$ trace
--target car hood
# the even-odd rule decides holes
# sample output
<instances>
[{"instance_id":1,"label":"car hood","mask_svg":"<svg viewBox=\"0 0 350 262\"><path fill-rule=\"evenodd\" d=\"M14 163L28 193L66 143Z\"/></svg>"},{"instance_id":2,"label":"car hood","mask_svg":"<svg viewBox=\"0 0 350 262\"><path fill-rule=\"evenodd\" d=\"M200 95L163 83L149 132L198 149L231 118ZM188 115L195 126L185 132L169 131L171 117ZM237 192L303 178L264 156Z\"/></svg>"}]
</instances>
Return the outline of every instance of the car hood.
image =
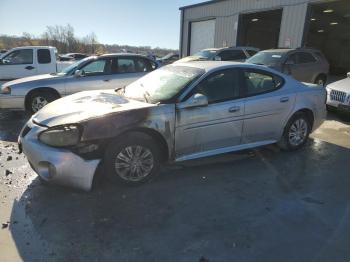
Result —
<instances>
[{"instance_id":1,"label":"car hood","mask_svg":"<svg viewBox=\"0 0 350 262\"><path fill-rule=\"evenodd\" d=\"M77 93L57 100L47 105L33 116L33 121L38 124L50 127L60 125L76 123L90 119L103 116L107 114L115 113L132 110L150 107L154 107L155 105L126 98L118 95L112 90L102 90L98 91L89 91Z\"/></svg>"},{"instance_id":2,"label":"car hood","mask_svg":"<svg viewBox=\"0 0 350 262\"><path fill-rule=\"evenodd\" d=\"M39 75L27 77L22 78L8 82L5 84L10 86L19 84L31 82L41 80L45 80L49 79L60 78L65 77L65 75L51 74L42 74L44 75Z\"/></svg>"},{"instance_id":3,"label":"car hood","mask_svg":"<svg viewBox=\"0 0 350 262\"><path fill-rule=\"evenodd\" d=\"M350 79L348 76L348 78L332 83L327 86L328 87L331 89L337 90L338 91L342 91L348 93L350 93Z\"/></svg>"}]
</instances>

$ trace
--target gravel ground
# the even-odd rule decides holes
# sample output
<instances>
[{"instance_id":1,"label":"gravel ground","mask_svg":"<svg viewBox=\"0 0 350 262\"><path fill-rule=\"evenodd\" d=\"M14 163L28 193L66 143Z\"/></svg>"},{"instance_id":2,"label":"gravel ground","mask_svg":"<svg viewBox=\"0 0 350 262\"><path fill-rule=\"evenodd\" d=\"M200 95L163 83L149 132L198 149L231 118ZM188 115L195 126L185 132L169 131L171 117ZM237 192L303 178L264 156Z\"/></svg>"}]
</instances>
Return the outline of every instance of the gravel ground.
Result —
<instances>
[{"instance_id":1,"label":"gravel ground","mask_svg":"<svg viewBox=\"0 0 350 262\"><path fill-rule=\"evenodd\" d=\"M0 112L0 224L0 261L294 261L350 261L350 174L349 170L350 150L350 117L339 117L334 114L329 115L327 121L313 135L306 147L296 152L281 152L275 145L254 150L208 158L165 167L159 177L151 183L138 187L125 187L112 185L103 179L103 174L97 174L93 191L88 194L65 188L43 185L30 168L23 154L17 154L16 138L27 117L20 112Z\"/></svg>"}]
</instances>

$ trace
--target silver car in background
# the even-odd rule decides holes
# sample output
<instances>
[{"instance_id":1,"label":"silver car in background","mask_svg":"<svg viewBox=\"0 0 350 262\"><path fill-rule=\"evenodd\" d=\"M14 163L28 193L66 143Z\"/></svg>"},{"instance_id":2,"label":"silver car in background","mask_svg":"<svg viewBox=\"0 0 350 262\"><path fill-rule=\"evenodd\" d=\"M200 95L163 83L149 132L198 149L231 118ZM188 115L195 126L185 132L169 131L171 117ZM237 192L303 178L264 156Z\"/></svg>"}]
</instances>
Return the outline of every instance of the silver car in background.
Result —
<instances>
[{"instance_id":1,"label":"silver car in background","mask_svg":"<svg viewBox=\"0 0 350 262\"><path fill-rule=\"evenodd\" d=\"M321 51L313 49L305 48L298 48L294 49L277 49L265 50L258 53L246 61L247 63L251 63L260 65L264 65L286 74L290 75L296 79L302 82L313 83L323 86L325 86L329 72L329 64L327 60Z\"/></svg>"},{"instance_id":2,"label":"silver car in background","mask_svg":"<svg viewBox=\"0 0 350 262\"><path fill-rule=\"evenodd\" d=\"M212 48L204 49L190 56L188 56L176 61L175 63L179 63L195 61L226 61L243 62L247 59L259 52L259 49L252 47L247 47L241 46L243 47L232 47L216 48Z\"/></svg>"},{"instance_id":3,"label":"silver car in background","mask_svg":"<svg viewBox=\"0 0 350 262\"><path fill-rule=\"evenodd\" d=\"M76 63L66 68L63 72L55 74L47 74L23 78L5 83L1 86L0 93L0 109L18 109L27 110L32 113L35 113L47 104L61 97L85 90L113 89L125 86L157 68L157 64L153 61L142 55L132 54L109 54L98 56L94 56L83 59Z\"/></svg>"},{"instance_id":4,"label":"silver car in background","mask_svg":"<svg viewBox=\"0 0 350 262\"><path fill-rule=\"evenodd\" d=\"M31 118L22 130L19 139L19 144L35 171L46 181L77 187L86 190L90 190L96 167L101 164L111 180L128 184L139 184L147 181L157 175L161 163L183 161L276 143L284 150L296 150L305 144L310 133L321 125L325 117L326 108L325 104L326 92L324 88L312 84L306 85L274 70L260 66L240 63L207 61L167 65L149 74L124 88L114 90L81 92L50 103Z\"/></svg>"}]
</instances>

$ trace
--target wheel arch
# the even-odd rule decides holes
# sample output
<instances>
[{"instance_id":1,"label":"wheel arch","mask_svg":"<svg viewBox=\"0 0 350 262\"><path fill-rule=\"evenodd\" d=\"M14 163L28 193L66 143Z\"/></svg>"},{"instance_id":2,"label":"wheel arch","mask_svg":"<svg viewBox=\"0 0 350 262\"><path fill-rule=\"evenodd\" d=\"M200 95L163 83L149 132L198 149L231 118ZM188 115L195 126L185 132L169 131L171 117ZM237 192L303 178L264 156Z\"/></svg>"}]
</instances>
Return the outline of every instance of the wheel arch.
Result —
<instances>
[{"instance_id":1,"label":"wheel arch","mask_svg":"<svg viewBox=\"0 0 350 262\"><path fill-rule=\"evenodd\" d=\"M170 155L169 151L169 147L163 135L159 132L158 131L151 128L143 127L137 127L135 128L129 129L115 137L112 139L117 139L129 133L135 132L147 134L149 136L157 142L161 151L161 160L162 162L166 162L169 159Z\"/></svg>"},{"instance_id":2,"label":"wheel arch","mask_svg":"<svg viewBox=\"0 0 350 262\"><path fill-rule=\"evenodd\" d=\"M27 93L25 97L24 104L25 109L28 109L29 104L28 106L30 96L34 93L39 92L49 92L54 94L59 98L61 98L61 96L59 92L54 88L50 87L39 87L31 90Z\"/></svg>"},{"instance_id":3,"label":"wheel arch","mask_svg":"<svg viewBox=\"0 0 350 262\"><path fill-rule=\"evenodd\" d=\"M289 120L297 114L300 113L302 113L306 115L309 121L310 127L311 125L311 130L313 129L314 121L315 120L314 113L310 108L302 107L304 108L301 108L295 111L289 118L287 122L287 124Z\"/></svg>"}]
</instances>

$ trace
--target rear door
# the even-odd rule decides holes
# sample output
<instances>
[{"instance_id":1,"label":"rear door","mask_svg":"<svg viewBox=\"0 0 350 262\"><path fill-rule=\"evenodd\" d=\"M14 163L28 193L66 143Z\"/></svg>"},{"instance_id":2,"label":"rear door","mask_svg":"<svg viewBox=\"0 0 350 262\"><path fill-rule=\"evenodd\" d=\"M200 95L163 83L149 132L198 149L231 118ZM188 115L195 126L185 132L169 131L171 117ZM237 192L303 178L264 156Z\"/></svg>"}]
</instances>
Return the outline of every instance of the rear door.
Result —
<instances>
[{"instance_id":1,"label":"rear door","mask_svg":"<svg viewBox=\"0 0 350 262\"><path fill-rule=\"evenodd\" d=\"M293 108L295 99L295 94L293 89L289 89L285 83L283 78L263 70L249 69L243 69L244 79L244 96L246 97L245 104L245 116L242 141L242 144L245 144L278 139L284 126L286 120Z\"/></svg>"},{"instance_id":2,"label":"rear door","mask_svg":"<svg viewBox=\"0 0 350 262\"><path fill-rule=\"evenodd\" d=\"M0 80L7 80L20 78L30 76L36 75L37 71L34 54L33 49L18 49L14 50L2 58L2 62L0 64Z\"/></svg>"},{"instance_id":3,"label":"rear door","mask_svg":"<svg viewBox=\"0 0 350 262\"><path fill-rule=\"evenodd\" d=\"M295 79L299 81L312 83L314 81L313 79L318 67L317 66L317 61L313 55L307 52L296 52L288 56L287 61L286 70L288 74L292 75Z\"/></svg>"},{"instance_id":4,"label":"rear door","mask_svg":"<svg viewBox=\"0 0 350 262\"><path fill-rule=\"evenodd\" d=\"M52 56L49 49L42 48L36 50L37 64L37 70L38 74L56 73L56 64L54 59L53 61L53 55ZM53 54L54 54L54 52L51 53Z\"/></svg>"},{"instance_id":5,"label":"rear door","mask_svg":"<svg viewBox=\"0 0 350 262\"><path fill-rule=\"evenodd\" d=\"M217 150L223 150L230 147L241 144L241 135L243 123L242 117L244 113L244 101L240 97L240 83L239 70L235 69L227 69L215 72L199 83L186 97L184 101L195 94L204 94L208 99L209 105L204 107L181 109L177 109L175 138L176 158L182 160L193 158L190 156L205 156Z\"/></svg>"},{"instance_id":6,"label":"rear door","mask_svg":"<svg viewBox=\"0 0 350 262\"><path fill-rule=\"evenodd\" d=\"M129 56L131 57L116 57L112 59L111 70L112 73L110 77L110 85L115 88L123 87L135 81L141 77L152 71L156 69L156 64L148 59L141 57L135 57Z\"/></svg>"}]
</instances>

